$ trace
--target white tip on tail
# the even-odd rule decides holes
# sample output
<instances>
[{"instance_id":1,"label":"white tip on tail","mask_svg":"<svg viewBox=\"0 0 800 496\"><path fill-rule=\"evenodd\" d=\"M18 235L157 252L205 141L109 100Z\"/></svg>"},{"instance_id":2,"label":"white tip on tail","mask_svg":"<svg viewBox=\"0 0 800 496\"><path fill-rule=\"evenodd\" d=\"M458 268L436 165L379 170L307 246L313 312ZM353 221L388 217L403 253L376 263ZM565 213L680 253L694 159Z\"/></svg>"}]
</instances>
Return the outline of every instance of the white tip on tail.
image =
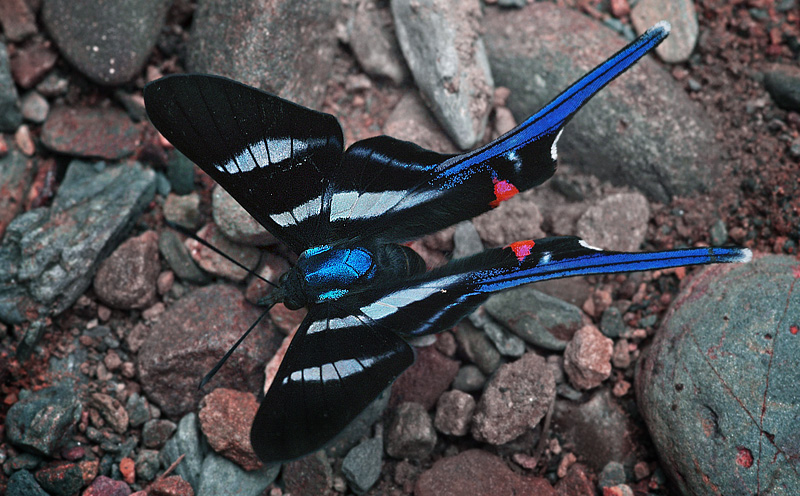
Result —
<instances>
[{"instance_id":1,"label":"white tip on tail","mask_svg":"<svg viewBox=\"0 0 800 496\"><path fill-rule=\"evenodd\" d=\"M664 32L665 36L669 34L671 30L671 24L667 21L666 20L662 20L657 23L651 27L648 31L656 30L660 30Z\"/></svg>"},{"instance_id":2,"label":"white tip on tail","mask_svg":"<svg viewBox=\"0 0 800 496\"><path fill-rule=\"evenodd\" d=\"M582 239L578 241L579 244L585 248L588 249L596 251L604 251L600 248L598 248L589 244L584 240L583 241Z\"/></svg>"},{"instance_id":3,"label":"white tip on tail","mask_svg":"<svg viewBox=\"0 0 800 496\"><path fill-rule=\"evenodd\" d=\"M746 248L742 250L742 254L741 261L743 263L747 263L751 261L753 255L751 250Z\"/></svg>"}]
</instances>

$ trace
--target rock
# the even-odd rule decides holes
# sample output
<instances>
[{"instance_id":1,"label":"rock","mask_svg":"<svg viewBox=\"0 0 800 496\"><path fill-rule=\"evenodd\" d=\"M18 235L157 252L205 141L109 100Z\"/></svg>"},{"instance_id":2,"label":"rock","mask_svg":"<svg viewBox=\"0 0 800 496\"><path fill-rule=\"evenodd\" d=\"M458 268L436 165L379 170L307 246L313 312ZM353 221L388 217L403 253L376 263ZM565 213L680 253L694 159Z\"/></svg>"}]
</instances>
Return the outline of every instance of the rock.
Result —
<instances>
[{"instance_id":1,"label":"rock","mask_svg":"<svg viewBox=\"0 0 800 496\"><path fill-rule=\"evenodd\" d=\"M577 331L567 346L564 353L564 369L572 385L578 389L587 390L598 386L611 375L611 359L613 351L613 341L603 336L597 328L592 325L587 325Z\"/></svg>"},{"instance_id":2,"label":"rock","mask_svg":"<svg viewBox=\"0 0 800 496\"><path fill-rule=\"evenodd\" d=\"M9 479L6 495L9 496L48 496L48 494L37 482L32 474L26 470L21 470L14 473Z\"/></svg>"},{"instance_id":3,"label":"rock","mask_svg":"<svg viewBox=\"0 0 800 496\"><path fill-rule=\"evenodd\" d=\"M51 42L38 36L30 40L16 50L10 60L10 66L11 72L17 84L25 90L34 86L43 79L48 72L53 68L58 58L57 54L51 47Z\"/></svg>"},{"instance_id":4,"label":"rock","mask_svg":"<svg viewBox=\"0 0 800 496\"><path fill-rule=\"evenodd\" d=\"M800 68L793 64L786 64L782 65L774 65L764 73L764 85L775 103L782 108L788 110L800 111Z\"/></svg>"},{"instance_id":5,"label":"rock","mask_svg":"<svg viewBox=\"0 0 800 496\"><path fill-rule=\"evenodd\" d=\"M141 426L150 419L150 406L146 399L135 392L128 397L125 407L129 418L129 422L132 427L139 427Z\"/></svg>"},{"instance_id":6,"label":"rock","mask_svg":"<svg viewBox=\"0 0 800 496\"><path fill-rule=\"evenodd\" d=\"M47 467L37 471L34 476L39 484L48 492L54 496L72 496L78 493L84 484L83 476L83 472L80 465L75 463L64 463Z\"/></svg>"},{"instance_id":7,"label":"rock","mask_svg":"<svg viewBox=\"0 0 800 496\"><path fill-rule=\"evenodd\" d=\"M194 496L194 492L192 486L186 481L179 476L174 475L155 481L149 488L151 496Z\"/></svg>"},{"instance_id":8,"label":"rock","mask_svg":"<svg viewBox=\"0 0 800 496\"><path fill-rule=\"evenodd\" d=\"M414 364L401 374L392 386L392 391L390 399L390 406L396 406L403 402L413 402L421 404L427 410L432 409L441 394L448 389L458 371L459 363L444 356L433 345L418 349L416 360Z\"/></svg>"},{"instance_id":9,"label":"rock","mask_svg":"<svg viewBox=\"0 0 800 496\"><path fill-rule=\"evenodd\" d=\"M411 77L401 53L393 27L393 21L389 9L384 7L383 2L371 1L359 2L354 9L347 24L347 41L360 65L367 73L373 76L388 78L395 84L400 84Z\"/></svg>"},{"instance_id":10,"label":"rock","mask_svg":"<svg viewBox=\"0 0 800 496\"><path fill-rule=\"evenodd\" d=\"M179 195L186 195L190 193L194 190L195 171L196 165L178 150L172 150L167 167L166 174L174 192Z\"/></svg>"},{"instance_id":11,"label":"rock","mask_svg":"<svg viewBox=\"0 0 800 496\"><path fill-rule=\"evenodd\" d=\"M465 436L469 431L470 425L476 404L475 400L470 394L457 390L446 392L440 396L437 404L434 422L435 427L441 432L448 435L459 436Z\"/></svg>"},{"instance_id":12,"label":"rock","mask_svg":"<svg viewBox=\"0 0 800 496\"><path fill-rule=\"evenodd\" d=\"M621 339L614 344L612 359L612 363L616 368L625 369L631 364L631 359L629 349L629 342L625 339Z\"/></svg>"},{"instance_id":13,"label":"rock","mask_svg":"<svg viewBox=\"0 0 800 496\"><path fill-rule=\"evenodd\" d=\"M12 77L7 49L5 43L0 43L0 131L5 132L13 132L18 128L22 121L22 117L19 106L18 94ZM3 1L2 5L11 4ZM24 4L24 0L16 0Z\"/></svg>"},{"instance_id":14,"label":"rock","mask_svg":"<svg viewBox=\"0 0 800 496\"><path fill-rule=\"evenodd\" d=\"M175 423L169 420L163 419L151 419L144 424L142 431L142 444L148 448L161 448L164 444L172 435L175 431L177 427Z\"/></svg>"},{"instance_id":15,"label":"rock","mask_svg":"<svg viewBox=\"0 0 800 496\"><path fill-rule=\"evenodd\" d=\"M246 245L261 246L278 243L277 239L262 226L225 190L218 185L213 189L212 200L212 212L214 221L225 236L233 242Z\"/></svg>"},{"instance_id":16,"label":"rock","mask_svg":"<svg viewBox=\"0 0 800 496\"><path fill-rule=\"evenodd\" d=\"M631 11L631 21L638 34L642 34L650 27L663 20L668 20L671 25L670 35L665 41L655 48L655 52L664 62L674 64L688 61L698 40L699 28L697 14L694 3L690 0L640 0Z\"/></svg>"},{"instance_id":17,"label":"rock","mask_svg":"<svg viewBox=\"0 0 800 496\"><path fill-rule=\"evenodd\" d=\"M125 112L115 108L96 108L59 106L54 108L49 114L43 126L41 138L43 144L50 149L57 152L80 157L95 157L113 160L121 159L133 154L139 144L141 131L130 119Z\"/></svg>"},{"instance_id":18,"label":"rock","mask_svg":"<svg viewBox=\"0 0 800 496\"><path fill-rule=\"evenodd\" d=\"M545 234L541 228L543 218L536 205L530 195L521 194L503 202L497 207L473 219L472 222L484 243L488 247L506 246L513 242L525 239L543 238Z\"/></svg>"},{"instance_id":19,"label":"rock","mask_svg":"<svg viewBox=\"0 0 800 496\"><path fill-rule=\"evenodd\" d=\"M489 338L494 344L496 348L502 355L510 357L521 357L526 351L525 343L518 337L508 332L502 326L490 321L481 326L483 330Z\"/></svg>"},{"instance_id":20,"label":"rock","mask_svg":"<svg viewBox=\"0 0 800 496\"><path fill-rule=\"evenodd\" d=\"M613 306L612 306L603 311L600 324L600 331L606 336L610 338L618 338L627 329L622 317L620 310Z\"/></svg>"},{"instance_id":21,"label":"rock","mask_svg":"<svg viewBox=\"0 0 800 496\"><path fill-rule=\"evenodd\" d=\"M97 477L87 489L83 492L81 496L129 496L132 492L129 486L124 481L115 480L103 475Z\"/></svg>"},{"instance_id":22,"label":"rock","mask_svg":"<svg viewBox=\"0 0 800 496\"><path fill-rule=\"evenodd\" d=\"M529 286L516 288L493 295L486 302L484 307L488 313L528 343L551 350L558 351L563 350L576 331L583 325L583 313L578 307L533 289Z\"/></svg>"},{"instance_id":23,"label":"rock","mask_svg":"<svg viewBox=\"0 0 800 496\"><path fill-rule=\"evenodd\" d=\"M25 196L29 185L33 177L32 161L24 156L16 150L12 148L7 155L0 157L0 191L4 192L0 198L0 240L7 227L22 209Z\"/></svg>"},{"instance_id":24,"label":"rock","mask_svg":"<svg viewBox=\"0 0 800 496\"><path fill-rule=\"evenodd\" d=\"M619 462L631 468L637 460L642 458L642 454L635 451L640 448L633 443L638 428L634 426L620 403L605 389L600 389L587 402L579 403L567 400L557 400L553 417L554 426L550 427L561 434L562 445L572 445L571 451L579 458L584 461L594 470L598 472L611 461Z\"/></svg>"},{"instance_id":25,"label":"rock","mask_svg":"<svg viewBox=\"0 0 800 496\"><path fill-rule=\"evenodd\" d=\"M459 147L465 150L474 147L483 136L491 108L494 85L480 32L482 28L482 17L481 6L477 0L464 1L457 4L439 0L394 0L391 4L399 44L417 85L434 114Z\"/></svg>"},{"instance_id":26,"label":"rock","mask_svg":"<svg viewBox=\"0 0 800 496\"><path fill-rule=\"evenodd\" d=\"M381 437L375 437L367 440L352 448L345 457L342 463L342 471L353 490L358 494L368 491L377 481L381 474L383 447L383 441Z\"/></svg>"},{"instance_id":27,"label":"rock","mask_svg":"<svg viewBox=\"0 0 800 496\"><path fill-rule=\"evenodd\" d=\"M113 430L119 434L124 434L127 430L129 426L129 420L127 412L119 401L108 395L101 393L92 393L90 400L90 406L96 409Z\"/></svg>"},{"instance_id":28,"label":"rock","mask_svg":"<svg viewBox=\"0 0 800 496\"><path fill-rule=\"evenodd\" d=\"M722 494L768 492L789 494L800 485L794 453L797 445L797 429L794 421L800 413L800 404L796 401L800 372L796 360L800 353L800 295L796 286L800 271L797 259L789 256L766 256L745 264L714 266L701 272L691 279L671 305L646 357L639 361L635 384L638 403L666 472L674 481L676 490L689 494Z\"/></svg>"},{"instance_id":29,"label":"rock","mask_svg":"<svg viewBox=\"0 0 800 496\"><path fill-rule=\"evenodd\" d=\"M514 362L502 365L495 375L491 377L476 407L472 425L472 434L475 439L497 445L506 443L515 439L537 425L549 409L555 397L555 380L543 357L531 352Z\"/></svg>"},{"instance_id":30,"label":"rock","mask_svg":"<svg viewBox=\"0 0 800 496\"><path fill-rule=\"evenodd\" d=\"M257 470L263 466L255 454L250 443L250 429L259 406L254 395L224 388L217 388L203 398L200 407L199 417L201 429L211 446L214 450L248 471Z\"/></svg>"},{"instance_id":31,"label":"rock","mask_svg":"<svg viewBox=\"0 0 800 496\"><path fill-rule=\"evenodd\" d=\"M235 487L239 496L260 496L265 488L274 481L280 470L281 465L273 465L259 470L248 472L243 470L239 466L225 458L212 452L205 459L202 466L200 483L196 492L197 496L208 496L228 494L231 488Z\"/></svg>"},{"instance_id":32,"label":"rock","mask_svg":"<svg viewBox=\"0 0 800 496\"><path fill-rule=\"evenodd\" d=\"M175 473L187 481L195 488L199 487L202 467L206 449L201 440L197 416L193 411L183 417L178 424L177 430L174 436L166 442L159 455L162 466L169 466L177 460L180 455L185 455L182 461L176 468Z\"/></svg>"},{"instance_id":33,"label":"rock","mask_svg":"<svg viewBox=\"0 0 800 496\"><path fill-rule=\"evenodd\" d=\"M430 417L423 406L417 403L407 402L399 405L386 430L385 436L386 452L391 456L397 458L405 458L415 460L424 460L430 455L436 443L437 437Z\"/></svg>"},{"instance_id":34,"label":"rock","mask_svg":"<svg viewBox=\"0 0 800 496\"><path fill-rule=\"evenodd\" d=\"M626 481L625 470L623 465L619 462L611 461L604 467L599 476L598 485L601 489L608 488L622 484Z\"/></svg>"},{"instance_id":35,"label":"rock","mask_svg":"<svg viewBox=\"0 0 800 496\"><path fill-rule=\"evenodd\" d=\"M243 281L249 273L233 263L215 251L193 239L186 239L185 244L194 260L206 271L212 274L238 282ZM255 270L260 259L260 252L255 248L234 243L227 239L215 224L209 223L198 232L197 236L206 241L250 269Z\"/></svg>"},{"instance_id":36,"label":"rock","mask_svg":"<svg viewBox=\"0 0 800 496\"><path fill-rule=\"evenodd\" d=\"M453 153L458 150L450 140L417 93L409 92L402 97L384 123L383 130L384 134L398 139L412 142L424 148L441 153Z\"/></svg>"},{"instance_id":37,"label":"rock","mask_svg":"<svg viewBox=\"0 0 800 496\"><path fill-rule=\"evenodd\" d=\"M138 74L156 43L171 2L164 0L121 0L107 1L97 4L88 4L66 0L44 0L42 8L42 19L49 33L57 43L62 54L82 73L98 84L105 85L118 85L128 81Z\"/></svg>"},{"instance_id":38,"label":"rock","mask_svg":"<svg viewBox=\"0 0 800 496\"><path fill-rule=\"evenodd\" d=\"M143 480L148 481L155 479L158 474L160 467L159 451L148 449L141 449L137 455L135 463L138 477Z\"/></svg>"},{"instance_id":39,"label":"rock","mask_svg":"<svg viewBox=\"0 0 800 496\"><path fill-rule=\"evenodd\" d=\"M585 467L580 464L574 464L569 469L566 476L557 483L555 487L558 496L595 496L596 492L595 487L586 471Z\"/></svg>"},{"instance_id":40,"label":"rock","mask_svg":"<svg viewBox=\"0 0 800 496\"><path fill-rule=\"evenodd\" d=\"M194 409L203 394L196 388L200 380L217 362L242 333L258 318L260 311L246 302L239 291L229 286L219 284L198 289L183 297L170 308L153 327L139 352L137 365L143 390L169 416L182 415ZM264 319L251 335L242 344L215 376L212 383L213 387L245 387L250 391L257 391L263 381L262 371L266 360L273 355L281 340Z\"/></svg>"},{"instance_id":41,"label":"rock","mask_svg":"<svg viewBox=\"0 0 800 496\"><path fill-rule=\"evenodd\" d=\"M482 390L486 381L486 377L476 365L466 365L460 368L452 384L453 389L455 389L469 393Z\"/></svg>"},{"instance_id":42,"label":"rock","mask_svg":"<svg viewBox=\"0 0 800 496\"><path fill-rule=\"evenodd\" d=\"M200 197L196 192L192 192L184 195L179 195L172 193L168 195L164 203L163 210L165 219L188 229L195 230L200 227L202 219L200 212Z\"/></svg>"},{"instance_id":43,"label":"rock","mask_svg":"<svg viewBox=\"0 0 800 496\"><path fill-rule=\"evenodd\" d=\"M650 213L647 199L639 193L619 193L607 197L589 208L579 219L577 225L578 235L590 245L605 249L617 251L638 251L645 238Z\"/></svg>"},{"instance_id":44,"label":"rock","mask_svg":"<svg viewBox=\"0 0 800 496\"><path fill-rule=\"evenodd\" d=\"M70 438L75 426L81 418L82 406L75 392L70 387L58 385L39 390L16 402L8 411L5 422L5 438L12 444L22 449L44 456L53 456L57 454L62 444Z\"/></svg>"},{"instance_id":45,"label":"rock","mask_svg":"<svg viewBox=\"0 0 800 496\"><path fill-rule=\"evenodd\" d=\"M44 122L49 112L49 104L45 98L39 93L35 91L30 91L21 99L21 113L25 119L39 125Z\"/></svg>"},{"instance_id":46,"label":"rock","mask_svg":"<svg viewBox=\"0 0 800 496\"><path fill-rule=\"evenodd\" d=\"M456 327L455 334L459 347L471 361L477 365L481 372L487 374L491 374L499 367L502 362L500 354L494 347L485 334L476 328L466 320L462 320Z\"/></svg>"},{"instance_id":47,"label":"rock","mask_svg":"<svg viewBox=\"0 0 800 496\"><path fill-rule=\"evenodd\" d=\"M166 261L169 266L181 280L197 284L203 284L208 282L208 278L204 272L200 269L191 257L188 249L175 231L168 229L164 229L159 236L159 251Z\"/></svg>"},{"instance_id":48,"label":"rock","mask_svg":"<svg viewBox=\"0 0 800 496\"><path fill-rule=\"evenodd\" d=\"M0 3L0 22L6 39L11 42L20 42L37 32L36 16L33 10L25 0L6 0Z\"/></svg>"},{"instance_id":49,"label":"rock","mask_svg":"<svg viewBox=\"0 0 800 496\"><path fill-rule=\"evenodd\" d=\"M325 494L332 487L333 477L331 466L324 452L317 452L295 461L291 462L285 464L283 470L283 479L286 486L286 491L295 494Z\"/></svg>"},{"instance_id":50,"label":"rock","mask_svg":"<svg viewBox=\"0 0 800 496\"><path fill-rule=\"evenodd\" d=\"M453 241L455 246L452 255L453 260L476 254L484 250L484 247L479 234L474 224L470 221L463 221L456 225L453 237Z\"/></svg>"},{"instance_id":51,"label":"rock","mask_svg":"<svg viewBox=\"0 0 800 496\"><path fill-rule=\"evenodd\" d=\"M565 162L576 165L601 178L637 188L650 198L666 203L674 195L686 195L695 190L710 186L726 165L720 158L719 147L715 142L715 128L700 105L691 101L681 86L653 61L645 59L604 89L577 113L559 142L559 156ZM534 2L519 10L487 9L484 24L486 45L496 84L512 90L507 105L520 123L595 66L605 60L624 44L624 40L610 29L573 10L560 8L549 2Z\"/></svg>"},{"instance_id":52,"label":"rock","mask_svg":"<svg viewBox=\"0 0 800 496\"><path fill-rule=\"evenodd\" d=\"M429 469L420 476L414 489L414 494L419 496L503 494L524 494L544 496L555 496L556 492L544 478L524 476L514 472L498 456L476 449L471 449L450 457L440 459Z\"/></svg>"},{"instance_id":53,"label":"rock","mask_svg":"<svg viewBox=\"0 0 800 496\"><path fill-rule=\"evenodd\" d=\"M244 3L233 0L200 1L194 15L191 36L187 50L187 68L192 72L219 74L265 90L308 107L317 108L321 105L329 79L336 42L333 26L340 10L340 1L326 0L301 3L283 0L262 0Z\"/></svg>"},{"instance_id":54,"label":"rock","mask_svg":"<svg viewBox=\"0 0 800 496\"><path fill-rule=\"evenodd\" d=\"M131 238L120 245L108 258L101 262L94 279L94 288L99 299L109 306L126 310L147 308L155 302L157 291L156 283L160 270L160 266L158 254L158 234L154 231L147 231L139 236Z\"/></svg>"}]
</instances>

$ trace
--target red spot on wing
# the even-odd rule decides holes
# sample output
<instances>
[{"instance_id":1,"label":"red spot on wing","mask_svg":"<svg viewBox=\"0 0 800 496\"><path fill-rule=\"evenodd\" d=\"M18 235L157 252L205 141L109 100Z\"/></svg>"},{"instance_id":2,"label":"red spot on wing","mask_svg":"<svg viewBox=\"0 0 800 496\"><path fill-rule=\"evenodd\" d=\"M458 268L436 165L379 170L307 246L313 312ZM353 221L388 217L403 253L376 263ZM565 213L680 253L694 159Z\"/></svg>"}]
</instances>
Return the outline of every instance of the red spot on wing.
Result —
<instances>
[{"instance_id":1,"label":"red spot on wing","mask_svg":"<svg viewBox=\"0 0 800 496\"><path fill-rule=\"evenodd\" d=\"M736 459L736 463L741 466L745 468L750 468L753 463L753 457L752 452L748 449L744 447L738 447L738 453Z\"/></svg>"},{"instance_id":2,"label":"red spot on wing","mask_svg":"<svg viewBox=\"0 0 800 496\"><path fill-rule=\"evenodd\" d=\"M791 325L790 327L790 331L792 335L797 335L799 331L800 333L800 328L796 325Z\"/></svg>"},{"instance_id":3,"label":"red spot on wing","mask_svg":"<svg viewBox=\"0 0 800 496\"><path fill-rule=\"evenodd\" d=\"M508 246L513 250L519 262L523 262L526 257L530 255L532 247L536 244L533 240L525 240L512 243Z\"/></svg>"},{"instance_id":4,"label":"red spot on wing","mask_svg":"<svg viewBox=\"0 0 800 496\"><path fill-rule=\"evenodd\" d=\"M493 208L497 207L500 203L509 199L519 193L519 191L513 184L506 180L499 180L493 177L494 193L496 199L490 202L489 205Z\"/></svg>"}]
</instances>

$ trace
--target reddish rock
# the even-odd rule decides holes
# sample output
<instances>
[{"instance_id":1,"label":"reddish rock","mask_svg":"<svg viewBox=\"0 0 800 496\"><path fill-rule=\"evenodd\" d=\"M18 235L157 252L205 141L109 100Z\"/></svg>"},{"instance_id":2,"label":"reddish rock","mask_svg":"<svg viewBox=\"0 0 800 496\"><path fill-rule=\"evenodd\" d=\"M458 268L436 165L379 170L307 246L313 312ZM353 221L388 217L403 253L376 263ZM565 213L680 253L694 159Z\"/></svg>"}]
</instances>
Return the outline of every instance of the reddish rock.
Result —
<instances>
[{"instance_id":1,"label":"reddish rock","mask_svg":"<svg viewBox=\"0 0 800 496\"><path fill-rule=\"evenodd\" d=\"M124 457L119 464L119 469L124 481L129 484L133 484L135 481L136 472L135 474L135 463L133 459L128 457Z\"/></svg>"},{"instance_id":2,"label":"reddish rock","mask_svg":"<svg viewBox=\"0 0 800 496\"><path fill-rule=\"evenodd\" d=\"M397 104L384 124L382 129L385 134L399 139L413 142L424 148L443 153L454 153L458 150L428 109L416 91L409 91Z\"/></svg>"},{"instance_id":3,"label":"reddish rock","mask_svg":"<svg viewBox=\"0 0 800 496\"><path fill-rule=\"evenodd\" d=\"M508 442L520 436L527 430L536 426L548 410L555 396L555 380L552 372L542 357L530 351L514 362L502 365L488 383L478 404L473 419L472 433L475 439L497 445Z\"/></svg>"},{"instance_id":4,"label":"reddish rock","mask_svg":"<svg viewBox=\"0 0 800 496\"><path fill-rule=\"evenodd\" d=\"M283 466L282 472L282 476L285 486L286 492L299 495L324 495L332 487L333 481L333 476L330 464L326 456L322 450L295 461L287 463Z\"/></svg>"},{"instance_id":5,"label":"reddish rock","mask_svg":"<svg viewBox=\"0 0 800 496\"><path fill-rule=\"evenodd\" d=\"M65 154L84 157L96 157L114 160L129 156L134 152L140 140L140 130L123 111L115 108L55 107L49 114L43 126L41 138L43 144L52 150Z\"/></svg>"},{"instance_id":6,"label":"reddish rock","mask_svg":"<svg viewBox=\"0 0 800 496\"><path fill-rule=\"evenodd\" d=\"M426 410L432 409L441 394L448 389L458 372L459 363L444 356L433 345L418 349L416 362L403 373L399 377L393 385L390 400L390 406L394 407L403 402L414 402L423 405Z\"/></svg>"},{"instance_id":7,"label":"reddish rock","mask_svg":"<svg viewBox=\"0 0 800 496\"><path fill-rule=\"evenodd\" d=\"M277 243L277 239L260 224L225 190L218 184L214 189L212 195L212 214L215 223L226 237L237 243L255 246L263 246Z\"/></svg>"},{"instance_id":8,"label":"reddish rock","mask_svg":"<svg viewBox=\"0 0 800 496\"><path fill-rule=\"evenodd\" d=\"M48 466L36 471L35 478L42 488L51 493L62 494L70 494L77 493L83 485L83 480L81 467L75 463L61 463L54 465Z\"/></svg>"},{"instance_id":9,"label":"reddish rock","mask_svg":"<svg viewBox=\"0 0 800 496\"><path fill-rule=\"evenodd\" d=\"M117 481L105 476L99 476L94 481L82 494L81 496L130 496L132 492L128 484L122 481Z\"/></svg>"},{"instance_id":10,"label":"reddish rock","mask_svg":"<svg viewBox=\"0 0 800 496\"><path fill-rule=\"evenodd\" d=\"M398 406L387 428L385 439L387 453L393 457L403 459L421 460L427 458L435 446L437 438L432 421L425 408L420 404L412 402L405 402Z\"/></svg>"},{"instance_id":11,"label":"reddish rock","mask_svg":"<svg viewBox=\"0 0 800 496\"><path fill-rule=\"evenodd\" d=\"M144 342L139 351L137 364L142 387L150 399L157 402L166 415L179 416L195 409L203 394L198 389L199 380L213 367L229 348L258 317L262 311L245 301L240 291L230 286L218 284L201 288L183 297L166 311L148 333L146 328L139 328L140 332L147 333ZM268 320L264 319L216 374L209 386L245 388L254 392L262 386L264 363L272 356L280 344L280 337L272 328Z\"/></svg>"},{"instance_id":12,"label":"reddish rock","mask_svg":"<svg viewBox=\"0 0 800 496\"><path fill-rule=\"evenodd\" d=\"M251 425L259 406L254 394L241 392L230 389L218 388L204 397L200 406L199 418L201 429L206 436L212 448L216 451L248 471L258 469L263 466L255 454L250 443L249 433Z\"/></svg>"},{"instance_id":13,"label":"reddish rock","mask_svg":"<svg viewBox=\"0 0 800 496\"><path fill-rule=\"evenodd\" d=\"M523 495L556 496L556 492L545 479L520 475L514 472L498 457L481 450L473 449L461 453L455 456L441 459L420 476L416 484L414 494L418 496L505 495Z\"/></svg>"},{"instance_id":14,"label":"reddish rock","mask_svg":"<svg viewBox=\"0 0 800 496\"><path fill-rule=\"evenodd\" d=\"M160 269L158 246L158 234L154 231L147 231L141 235L130 239L123 243L107 258L100 265L94 279L94 287L99 299L110 306L123 309L140 309L148 307L153 304L157 295L157 281Z\"/></svg>"},{"instance_id":15,"label":"reddish rock","mask_svg":"<svg viewBox=\"0 0 800 496\"><path fill-rule=\"evenodd\" d=\"M242 281L247 277L248 272L194 239L187 238L185 244L193 258L201 268L214 275L222 277L238 282ZM215 224L209 223L197 233L198 237L206 241L253 271L259 263L260 252L255 248L234 243L226 238Z\"/></svg>"},{"instance_id":16,"label":"reddish rock","mask_svg":"<svg viewBox=\"0 0 800 496\"><path fill-rule=\"evenodd\" d=\"M457 390L445 392L441 395L437 404L436 413L434 424L439 431L445 434L458 436L462 436L468 433L476 403L474 399L470 394Z\"/></svg>"},{"instance_id":17,"label":"reddish rock","mask_svg":"<svg viewBox=\"0 0 800 496\"><path fill-rule=\"evenodd\" d=\"M269 312L270 318L280 332L288 335L290 333L300 325L307 314L307 309L303 308L298 310L290 310L282 303L278 303L271 308Z\"/></svg>"},{"instance_id":18,"label":"reddish rock","mask_svg":"<svg viewBox=\"0 0 800 496\"><path fill-rule=\"evenodd\" d=\"M612 369L611 364L611 359L613 351L613 341L605 336L593 325L587 325L577 331L565 349L564 358L564 369L572 385L578 389L591 389L598 386L609 377Z\"/></svg>"},{"instance_id":19,"label":"reddish rock","mask_svg":"<svg viewBox=\"0 0 800 496\"><path fill-rule=\"evenodd\" d=\"M590 477L586 472L586 468L580 464L574 464L569 469L565 477L556 483L555 489L558 496L595 496L595 488Z\"/></svg>"},{"instance_id":20,"label":"reddish rock","mask_svg":"<svg viewBox=\"0 0 800 496\"><path fill-rule=\"evenodd\" d=\"M26 0L3 0L0 4L0 24L2 24L3 32L8 41L15 42L21 41L37 32L36 17Z\"/></svg>"},{"instance_id":21,"label":"reddish rock","mask_svg":"<svg viewBox=\"0 0 800 496\"><path fill-rule=\"evenodd\" d=\"M173 475L156 481L149 487L149 492L150 496L194 496L194 492L189 482L177 475Z\"/></svg>"},{"instance_id":22,"label":"reddish rock","mask_svg":"<svg viewBox=\"0 0 800 496\"><path fill-rule=\"evenodd\" d=\"M39 38L27 43L16 50L10 59L10 67L12 75L17 84L23 88L30 88L37 84L55 64L58 58L57 54L53 49L50 42Z\"/></svg>"},{"instance_id":23,"label":"reddish rock","mask_svg":"<svg viewBox=\"0 0 800 496\"><path fill-rule=\"evenodd\" d=\"M630 14L631 9L628 0L610 0L610 9L613 16L617 18L622 18Z\"/></svg>"},{"instance_id":24,"label":"reddish rock","mask_svg":"<svg viewBox=\"0 0 800 496\"><path fill-rule=\"evenodd\" d=\"M116 433L121 434L126 432L129 425L129 420L128 413L119 401L108 395L101 393L92 393L89 404L99 412L103 418Z\"/></svg>"}]
</instances>

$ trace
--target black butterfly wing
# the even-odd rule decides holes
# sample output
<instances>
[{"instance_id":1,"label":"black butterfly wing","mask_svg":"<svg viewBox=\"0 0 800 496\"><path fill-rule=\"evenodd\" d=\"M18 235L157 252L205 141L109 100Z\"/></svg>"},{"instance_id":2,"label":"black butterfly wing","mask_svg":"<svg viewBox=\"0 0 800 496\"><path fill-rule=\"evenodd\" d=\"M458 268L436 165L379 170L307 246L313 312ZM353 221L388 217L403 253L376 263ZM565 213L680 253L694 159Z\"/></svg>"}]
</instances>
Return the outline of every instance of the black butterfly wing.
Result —
<instances>
[{"instance_id":1,"label":"black butterfly wing","mask_svg":"<svg viewBox=\"0 0 800 496\"><path fill-rule=\"evenodd\" d=\"M312 308L295 335L287 351L271 386L258 409L251 431L251 443L257 455L264 463L283 462L304 456L319 449L343 429L414 361L414 351L404 340L390 330L374 325L362 316L355 316L331 304L321 304Z\"/></svg>"},{"instance_id":2,"label":"black butterfly wing","mask_svg":"<svg viewBox=\"0 0 800 496\"><path fill-rule=\"evenodd\" d=\"M171 75L149 83L143 91L148 116L157 129L179 150L199 166L224 188L259 222L298 253L328 240L326 204L323 197L329 182L341 160L343 145L342 129L332 115L314 111L259 90L223 77L204 75Z\"/></svg>"},{"instance_id":3,"label":"black butterfly wing","mask_svg":"<svg viewBox=\"0 0 800 496\"><path fill-rule=\"evenodd\" d=\"M414 144L383 136L356 143L345 152L342 164L330 186L331 210L331 229L337 238L378 237L385 241L403 241L424 235L485 212L517 193L539 185L554 174L557 163L557 141L563 128L575 113L597 92L665 39L669 32L669 23L663 22L651 28L643 35L587 74L538 112L517 127L486 146L461 155L443 155L426 150Z\"/></svg>"}]
</instances>

